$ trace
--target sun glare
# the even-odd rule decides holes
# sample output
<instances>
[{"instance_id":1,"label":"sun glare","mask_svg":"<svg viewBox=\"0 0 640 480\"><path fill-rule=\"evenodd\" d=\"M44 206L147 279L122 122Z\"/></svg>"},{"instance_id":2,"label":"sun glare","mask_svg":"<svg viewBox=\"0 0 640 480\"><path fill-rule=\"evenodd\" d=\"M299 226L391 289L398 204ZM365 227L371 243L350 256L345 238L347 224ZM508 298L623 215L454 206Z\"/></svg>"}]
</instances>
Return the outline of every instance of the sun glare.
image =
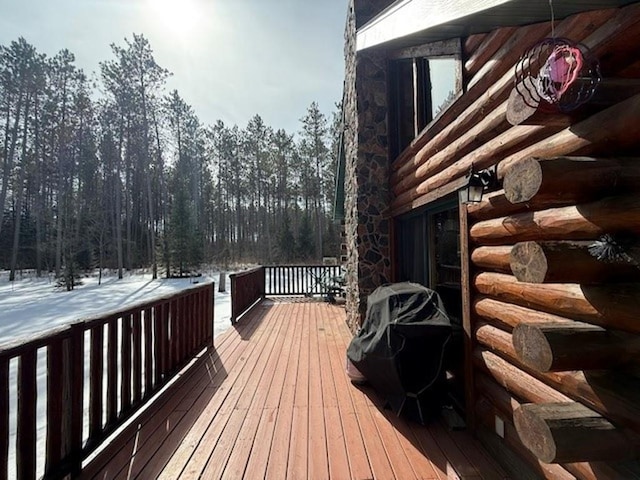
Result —
<instances>
[{"instance_id":1,"label":"sun glare","mask_svg":"<svg viewBox=\"0 0 640 480\"><path fill-rule=\"evenodd\" d=\"M198 7L197 0L146 0L149 7L150 20L162 28L167 30L174 34L185 36L192 34L197 26L201 14Z\"/></svg>"}]
</instances>

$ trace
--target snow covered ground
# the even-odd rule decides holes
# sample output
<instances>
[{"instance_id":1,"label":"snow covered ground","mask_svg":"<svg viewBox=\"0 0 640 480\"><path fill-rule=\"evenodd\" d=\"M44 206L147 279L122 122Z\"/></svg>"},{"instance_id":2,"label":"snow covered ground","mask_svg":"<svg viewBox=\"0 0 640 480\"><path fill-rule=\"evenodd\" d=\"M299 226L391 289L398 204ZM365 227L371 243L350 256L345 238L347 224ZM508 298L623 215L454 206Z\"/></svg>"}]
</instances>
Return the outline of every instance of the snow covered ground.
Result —
<instances>
[{"instance_id":1,"label":"snow covered ground","mask_svg":"<svg viewBox=\"0 0 640 480\"><path fill-rule=\"evenodd\" d=\"M52 276L39 278L29 274L10 283L8 272L0 271L0 344L30 333L41 332L54 327L101 314L158 297L193 286L191 279L165 279L151 280L151 274L131 274L120 280L115 276L103 277L102 284L98 285L98 275L82 278L82 284L72 291L68 292L56 286L56 281ZM227 293L218 293L216 284L216 296L214 302L214 335L220 334L230 326L230 302L229 283L227 279ZM206 276L197 278L200 283L210 279ZM212 272L212 279L217 282L219 277Z\"/></svg>"},{"instance_id":2,"label":"snow covered ground","mask_svg":"<svg viewBox=\"0 0 640 480\"><path fill-rule=\"evenodd\" d=\"M16 282L9 282L8 272L0 271L0 346L5 343L36 332L45 332L52 328L79 320L100 316L105 313L143 302L194 286L191 279L151 279L151 274L131 274L122 279L112 276L103 277L101 285L98 285L98 276L82 277L82 284L70 293L58 287L53 277L36 278L32 273L17 277ZM43 473L44 440L46 415L46 353L40 349L38 357L37 453L39 458L38 477ZM15 446L17 393L15 389L17 382L17 360L12 360L10 366L10 430L9 467L8 478L15 478ZM214 304L214 338L230 327L230 282L226 279L227 292L219 293L216 284ZM196 278L199 283L213 279L217 284L218 274L209 271L210 277L206 276ZM88 365L88 348L85 348L85 361ZM85 390L85 405L88 405L88 396ZM85 439L87 434L86 415L85 413Z\"/></svg>"}]
</instances>

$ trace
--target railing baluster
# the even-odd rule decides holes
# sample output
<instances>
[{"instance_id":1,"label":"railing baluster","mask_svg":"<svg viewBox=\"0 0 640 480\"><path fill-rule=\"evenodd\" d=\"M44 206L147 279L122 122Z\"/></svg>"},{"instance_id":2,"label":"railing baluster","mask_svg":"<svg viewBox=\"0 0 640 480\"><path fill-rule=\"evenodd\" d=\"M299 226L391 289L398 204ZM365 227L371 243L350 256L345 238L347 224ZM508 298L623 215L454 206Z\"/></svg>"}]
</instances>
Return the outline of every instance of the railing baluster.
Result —
<instances>
[{"instance_id":1,"label":"railing baluster","mask_svg":"<svg viewBox=\"0 0 640 480\"><path fill-rule=\"evenodd\" d=\"M71 336L64 344L63 350L67 350L64 354L64 358L70 360L64 368L69 374L69 380L67 389L70 400L69 419L68 423L70 427L69 432L69 456L70 468L73 478L79 474L81 468L83 441L82 443L83 425L83 403L84 381L84 329L82 324L72 325Z\"/></svg>"},{"instance_id":2,"label":"railing baluster","mask_svg":"<svg viewBox=\"0 0 640 480\"><path fill-rule=\"evenodd\" d=\"M0 479L4 480L7 476L8 457L9 437L9 359L6 357L1 357L0 360Z\"/></svg>"},{"instance_id":3,"label":"railing baluster","mask_svg":"<svg viewBox=\"0 0 640 480\"><path fill-rule=\"evenodd\" d=\"M211 346L213 346L214 328L214 315L215 305L213 301L208 301L207 299L206 303L207 307L207 311L208 311L206 320L207 324L207 338L210 343L211 341ZM215 294L214 291L215 289L213 285L210 287L210 291L207 296L212 299Z\"/></svg>"},{"instance_id":4,"label":"railing baluster","mask_svg":"<svg viewBox=\"0 0 640 480\"><path fill-rule=\"evenodd\" d=\"M36 369L37 363L36 358L37 352L34 348L25 352L19 357L18 368L18 407L17 430L17 474L19 479L34 479L36 464L36 402L37 396Z\"/></svg>"},{"instance_id":5,"label":"railing baluster","mask_svg":"<svg viewBox=\"0 0 640 480\"><path fill-rule=\"evenodd\" d=\"M190 328L189 335L189 344L188 355L191 356L194 352L196 348L197 342L197 328L196 305L197 297L195 294L188 297L188 317L189 321L188 323Z\"/></svg>"},{"instance_id":6,"label":"railing baluster","mask_svg":"<svg viewBox=\"0 0 640 480\"><path fill-rule=\"evenodd\" d=\"M132 388L133 395L132 404L136 404L140 402L141 398L142 383L141 379L142 371L142 360L141 353L142 355L141 322L141 311L136 311L133 315L133 330L132 328L133 336L132 335L133 343L133 390Z\"/></svg>"},{"instance_id":7,"label":"railing baluster","mask_svg":"<svg viewBox=\"0 0 640 480\"><path fill-rule=\"evenodd\" d=\"M127 314L122 317L121 350L121 372L122 376L121 385L121 414L129 410L132 403L132 372L133 368L132 351L132 323L133 319L131 314Z\"/></svg>"},{"instance_id":8,"label":"railing baluster","mask_svg":"<svg viewBox=\"0 0 640 480\"><path fill-rule=\"evenodd\" d=\"M144 371L145 381L145 386L144 397L146 398L150 396L153 385L153 363L152 340L152 309L150 308L144 310L144 333L145 367Z\"/></svg>"},{"instance_id":9,"label":"railing baluster","mask_svg":"<svg viewBox=\"0 0 640 480\"><path fill-rule=\"evenodd\" d=\"M162 329L163 329L162 321L164 306L163 304L153 306L154 312L153 316L154 328L154 388L158 388L162 381L162 376L164 367L163 364L163 350L164 342Z\"/></svg>"},{"instance_id":10,"label":"railing baluster","mask_svg":"<svg viewBox=\"0 0 640 480\"><path fill-rule=\"evenodd\" d=\"M205 292L195 294L196 300L195 304L196 306L196 345L198 349L203 345L205 336L204 332L205 328L203 319L204 315L204 308L203 301Z\"/></svg>"},{"instance_id":11,"label":"railing baluster","mask_svg":"<svg viewBox=\"0 0 640 480\"><path fill-rule=\"evenodd\" d=\"M49 345L47 351L47 419L46 444L45 473L50 474L59 464L62 458L62 452L61 447L63 443L63 410L66 406L63 398L64 390L61 386L64 385L65 378L64 371L64 358L63 339L57 339Z\"/></svg>"},{"instance_id":12,"label":"railing baluster","mask_svg":"<svg viewBox=\"0 0 640 480\"><path fill-rule=\"evenodd\" d=\"M179 347L178 336L178 299L173 299L170 304L170 326L171 330L170 335L170 370L173 371L177 368L178 362Z\"/></svg>"},{"instance_id":13,"label":"railing baluster","mask_svg":"<svg viewBox=\"0 0 640 480\"><path fill-rule=\"evenodd\" d=\"M118 396L117 387L118 366L117 357L118 350L117 339L117 327L118 319L114 317L109 320L107 324L108 330L107 355L107 425L111 426L115 424L117 420L118 412L117 400ZM124 387L121 397L125 402ZM124 376L122 382L123 386L125 382ZM123 365L124 363L124 353L123 355ZM126 315L123 320L125 323ZM124 327L123 329L123 338L124 336ZM123 344L124 347L124 339Z\"/></svg>"},{"instance_id":14,"label":"railing baluster","mask_svg":"<svg viewBox=\"0 0 640 480\"><path fill-rule=\"evenodd\" d=\"M91 329L90 372L90 390L89 429L89 437L90 443L101 435L102 429L103 397L103 364L104 326L101 324Z\"/></svg>"},{"instance_id":15,"label":"railing baluster","mask_svg":"<svg viewBox=\"0 0 640 480\"><path fill-rule=\"evenodd\" d=\"M162 318L161 316L162 330L162 377L163 383L165 382L171 369L171 353L169 339L169 329L170 307L170 302L166 302L162 304Z\"/></svg>"}]
</instances>

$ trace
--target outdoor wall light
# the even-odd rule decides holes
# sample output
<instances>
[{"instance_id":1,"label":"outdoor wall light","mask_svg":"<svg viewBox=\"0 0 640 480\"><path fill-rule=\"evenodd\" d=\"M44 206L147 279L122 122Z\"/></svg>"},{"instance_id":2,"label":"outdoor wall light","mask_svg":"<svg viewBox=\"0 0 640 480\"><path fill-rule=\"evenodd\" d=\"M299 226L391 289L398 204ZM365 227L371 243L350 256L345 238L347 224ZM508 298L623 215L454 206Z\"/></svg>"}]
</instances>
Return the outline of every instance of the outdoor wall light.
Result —
<instances>
[{"instance_id":1,"label":"outdoor wall light","mask_svg":"<svg viewBox=\"0 0 640 480\"><path fill-rule=\"evenodd\" d=\"M495 165L489 168L478 172L474 172L472 167L469 173L467 186L461 192L461 202L465 204L470 203L479 203L482 199L483 193L488 190L495 189L498 184L496 169Z\"/></svg>"}]
</instances>

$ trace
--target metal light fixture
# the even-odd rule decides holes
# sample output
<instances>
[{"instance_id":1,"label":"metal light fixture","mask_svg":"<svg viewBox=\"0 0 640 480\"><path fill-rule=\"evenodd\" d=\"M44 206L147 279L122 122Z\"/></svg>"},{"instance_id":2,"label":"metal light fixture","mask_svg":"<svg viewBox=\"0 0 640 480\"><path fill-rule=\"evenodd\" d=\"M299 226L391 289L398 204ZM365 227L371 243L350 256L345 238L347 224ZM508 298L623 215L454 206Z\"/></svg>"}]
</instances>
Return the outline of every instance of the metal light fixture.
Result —
<instances>
[{"instance_id":1,"label":"metal light fixture","mask_svg":"<svg viewBox=\"0 0 640 480\"><path fill-rule=\"evenodd\" d=\"M498 183L496 171L496 167L492 165L492 167L478 172L474 172L472 167L469 173L467 186L461 192L461 203L479 203L482 199L483 193L496 187Z\"/></svg>"}]
</instances>

